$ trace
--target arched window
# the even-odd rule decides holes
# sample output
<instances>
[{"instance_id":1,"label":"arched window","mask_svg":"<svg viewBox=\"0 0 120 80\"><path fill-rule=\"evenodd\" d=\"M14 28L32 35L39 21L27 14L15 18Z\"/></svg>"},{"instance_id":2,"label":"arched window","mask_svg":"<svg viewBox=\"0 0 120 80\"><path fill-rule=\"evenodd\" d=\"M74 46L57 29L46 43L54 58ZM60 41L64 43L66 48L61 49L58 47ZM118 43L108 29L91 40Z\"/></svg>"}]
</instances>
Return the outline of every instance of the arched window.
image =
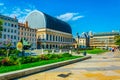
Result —
<instances>
[{"instance_id":1,"label":"arched window","mask_svg":"<svg viewBox=\"0 0 120 80\"><path fill-rule=\"evenodd\" d=\"M50 42L52 39L52 35L50 35Z\"/></svg>"},{"instance_id":2,"label":"arched window","mask_svg":"<svg viewBox=\"0 0 120 80\"><path fill-rule=\"evenodd\" d=\"M48 40L48 34L46 34L46 40Z\"/></svg>"}]
</instances>

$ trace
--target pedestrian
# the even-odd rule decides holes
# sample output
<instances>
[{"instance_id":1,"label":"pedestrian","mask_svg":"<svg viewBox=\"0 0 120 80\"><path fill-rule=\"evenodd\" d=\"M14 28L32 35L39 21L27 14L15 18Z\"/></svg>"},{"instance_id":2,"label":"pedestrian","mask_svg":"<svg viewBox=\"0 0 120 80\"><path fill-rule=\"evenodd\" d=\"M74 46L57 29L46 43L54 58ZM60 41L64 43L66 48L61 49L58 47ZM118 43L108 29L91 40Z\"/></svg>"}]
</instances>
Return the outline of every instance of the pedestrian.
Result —
<instances>
[{"instance_id":1,"label":"pedestrian","mask_svg":"<svg viewBox=\"0 0 120 80\"><path fill-rule=\"evenodd\" d=\"M113 47L112 50L113 54L115 50L114 49Z\"/></svg>"}]
</instances>

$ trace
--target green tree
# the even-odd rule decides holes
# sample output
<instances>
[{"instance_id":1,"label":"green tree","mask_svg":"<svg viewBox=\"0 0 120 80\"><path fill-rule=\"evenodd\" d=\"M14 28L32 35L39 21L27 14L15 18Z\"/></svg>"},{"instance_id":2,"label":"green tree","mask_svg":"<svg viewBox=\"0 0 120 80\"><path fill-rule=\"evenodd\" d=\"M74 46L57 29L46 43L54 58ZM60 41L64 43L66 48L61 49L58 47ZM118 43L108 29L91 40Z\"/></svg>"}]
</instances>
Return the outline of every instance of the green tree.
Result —
<instances>
[{"instance_id":1,"label":"green tree","mask_svg":"<svg viewBox=\"0 0 120 80\"><path fill-rule=\"evenodd\" d=\"M118 36L115 36L115 44L120 46L120 35L116 35Z\"/></svg>"},{"instance_id":2,"label":"green tree","mask_svg":"<svg viewBox=\"0 0 120 80\"><path fill-rule=\"evenodd\" d=\"M0 20L0 39L2 36L2 32L1 32L3 29L2 23L3 24L2 20Z\"/></svg>"}]
</instances>

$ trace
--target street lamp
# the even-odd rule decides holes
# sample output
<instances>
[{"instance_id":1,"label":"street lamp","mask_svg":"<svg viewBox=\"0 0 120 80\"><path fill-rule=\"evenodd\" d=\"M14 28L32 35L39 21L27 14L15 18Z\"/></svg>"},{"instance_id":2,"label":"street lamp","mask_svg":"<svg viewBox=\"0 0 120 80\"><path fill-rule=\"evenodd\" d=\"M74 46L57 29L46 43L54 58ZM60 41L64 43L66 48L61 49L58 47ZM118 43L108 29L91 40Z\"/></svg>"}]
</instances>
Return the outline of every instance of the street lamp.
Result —
<instances>
[{"instance_id":1,"label":"street lamp","mask_svg":"<svg viewBox=\"0 0 120 80\"><path fill-rule=\"evenodd\" d=\"M77 44L77 48L79 48L79 33L75 33L77 34L77 40L78 38Z\"/></svg>"}]
</instances>

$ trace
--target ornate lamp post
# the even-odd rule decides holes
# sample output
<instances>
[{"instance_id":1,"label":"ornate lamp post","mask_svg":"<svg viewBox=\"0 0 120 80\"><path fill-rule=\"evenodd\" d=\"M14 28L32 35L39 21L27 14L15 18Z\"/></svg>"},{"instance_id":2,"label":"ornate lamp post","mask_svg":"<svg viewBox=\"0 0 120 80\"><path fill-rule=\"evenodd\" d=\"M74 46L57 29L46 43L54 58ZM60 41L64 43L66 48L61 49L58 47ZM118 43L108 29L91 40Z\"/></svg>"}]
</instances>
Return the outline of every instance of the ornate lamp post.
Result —
<instances>
[{"instance_id":1,"label":"ornate lamp post","mask_svg":"<svg viewBox=\"0 0 120 80\"><path fill-rule=\"evenodd\" d=\"M75 33L77 34L77 40L78 38L77 44L77 48L79 48L79 33Z\"/></svg>"}]
</instances>

